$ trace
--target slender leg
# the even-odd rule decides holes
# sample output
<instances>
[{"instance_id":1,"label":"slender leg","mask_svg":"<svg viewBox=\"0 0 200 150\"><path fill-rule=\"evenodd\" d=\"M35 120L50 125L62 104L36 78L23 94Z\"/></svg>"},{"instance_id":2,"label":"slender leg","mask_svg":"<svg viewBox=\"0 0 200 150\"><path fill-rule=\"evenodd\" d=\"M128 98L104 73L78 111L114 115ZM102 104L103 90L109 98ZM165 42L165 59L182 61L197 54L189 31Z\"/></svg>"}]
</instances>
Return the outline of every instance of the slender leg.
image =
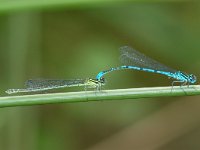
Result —
<instances>
[{"instance_id":1,"label":"slender leg","mask_svg":"<svg viewBox=\"0 0 200 150\"><path fill-rule=\"evenodd\" d=\"M85 85L84 88L85 91L87 91L87 85Z\"/></svg>"},{"instance_id":2,"label":"slender leg","mask_svg":"<svg viewBox=\"0 0 200 150\"><path fill-rule=\"evenodd\" d=\"M179 86L181 87L188 82L183 81L173 81L172 83L172 87L171 92L172 92L174 84L175 83L183 83Z\"/></svg>"},{"instance_id":3,"label":"slender leg","mask_svg":"<svg viewBox=\"0 0 200 150\"><path fill-rule=\"evenodd\" d=\"M99 82L96 86L96 90L94 87L94 92L96 96L98 91L99 92L101 88L101 84Z\"/></svg>"},{"instance_id":4,"label":"slender leg","mask_svg":"<svg viewBox=\"0 0 200 150\"><path fill-rule=\"evenodd\" d=\"M100 82L99 84L99 91L103 90L102 89L102 86Z\"/></svg>"},{"instance_id":5,"label":"slender leg","mask_svg":"<svg viewBox=\"0 0 200 150\"><path fill-rule=\"evenodd\" d=\"M98 83L97 87L97 91L101 91L102 87L101 83Z\"/></svg>"},{"instance_id":6,"label":"slender leg","mask_svg":"<svg viewBox=\"0 0 200 150\"><path fill-rule=\"evenodd\" d=\"M96 86L96 90L94 91L99 91L100 89L100 87L99 82Z\"/></svg>"},{"instance_id":7,"label":"slender leg","mask_svg":"<svg viewBox=\"0 0 200 150\"><path fill-rule=\"evenodd\" d=\"M187 84L186 80L185 83L184 81L181 85L181 87Z\"/></svg>"},{"instance_id":8,"label":"slender leg","mask_svg":"<svg viewBox=\"0 0 200 150\"><path fill-rule=\"evenodd\" d=\"M190 84L188 81L187 84L188 89Z\"/></svg>"},{"instance_id":9,"label":"slender leg","mask_svg":"<svg viewBox=\"0 0 200 150\"><path fill-rule=\"evenodd\" d=\"M172 84L172 88L174 85L174 83L183 83L179 86L182 86L186 84L188 82L182 81L173 81Z\"/></svg>"}]
</instances>

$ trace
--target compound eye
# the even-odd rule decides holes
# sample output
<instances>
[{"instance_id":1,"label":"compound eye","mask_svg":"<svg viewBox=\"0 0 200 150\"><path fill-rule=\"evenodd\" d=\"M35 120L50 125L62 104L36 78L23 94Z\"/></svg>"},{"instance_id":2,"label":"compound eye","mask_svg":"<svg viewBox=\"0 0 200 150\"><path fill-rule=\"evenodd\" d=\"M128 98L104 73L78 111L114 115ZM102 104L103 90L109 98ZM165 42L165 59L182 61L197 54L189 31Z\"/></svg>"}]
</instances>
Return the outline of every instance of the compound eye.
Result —
<instances>
[{"instance_id":1,"label":"compound eye","mask_svg":"<svg viewBox=\"0 0 200 150\"><path fill-rule=\"evenodd\" d=\"M192 81L192 83L196 82L196 76L192 74L189 76L190 81Z\"/></svg>"},{"instance_id":2,"label":"compound eye","mask_svg":"<svg viewBox=\"0 0 200 150\"><path fill-rule=\"evenodd\" d=\"M100 80L101 83L105 83L105 78L102 77Z\"/></svg>"},{"instance_id":3,"label":"compound eye","mask_svg":"<svg viewBox=\"0 0 200 150\"><path fill-rule=\"evenodd\" d=\"M195 79L195 76L193 74L189 77L192 79Z\"/></svg>"},{"instance_id":4,"label":"compound eye","mask_svg":"<svg viewBox=\"0 0 200 150\"><path fill-rule=\"evenodd\" d=\"M102 82L104 82L105 79L103 77L99 80Z\"/></svg>"}]
</instances>

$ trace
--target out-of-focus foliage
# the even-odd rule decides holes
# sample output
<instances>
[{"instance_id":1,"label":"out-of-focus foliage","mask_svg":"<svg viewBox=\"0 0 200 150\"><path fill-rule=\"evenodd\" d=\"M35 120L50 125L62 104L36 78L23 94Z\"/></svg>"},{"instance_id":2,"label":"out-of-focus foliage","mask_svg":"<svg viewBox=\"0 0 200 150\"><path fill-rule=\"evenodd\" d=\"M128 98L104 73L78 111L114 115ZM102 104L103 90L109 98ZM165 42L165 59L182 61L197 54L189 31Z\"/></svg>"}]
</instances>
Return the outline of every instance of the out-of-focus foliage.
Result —
<instances>
[{"instance_id":1,"label":"out-of-focus foliage","mask_svg":"<svg viewBox=\"0 0 200 150\"><path fill-rule=\"evenodd\" d=\"M85 78L89 77L94 78L99 71L105 70L120 65L118 47L125 45L130 45L149 56L165 64L174 68L198 75L200 48L199 36L200 34L200 8L198 3L191 2L151 3L138 3L133 2L119 3L110 2L107 6L105 1L102 5L89 5L86 7L57 7L53 10L49 9L31 12L15 12L7 14L5 13L0 16L0 38L1 94L5 96L4 91L8 88L18 88L23 87L24 81L30 78ZM136 101L120 101L54 105L17 108L0 109L0 149L8 150L43 149L41 150L66 149L75 150L88 148L124 128L124 127L134 125L166 107L173 104L177 99L167 99L165 100L144 99ZM149 73L133 71L118 71L106 75L107 84L104 88L108 89L153 86L170 85L172 81L163 76ZM170 149L193 149L192 146L199 150L200 144L193 142L199 138L199 136L189 131L199 130L199 125L196 121L192 129L185 127L188 136L177 131L175 139L173 138L163 145L161 145L162 149L170 147ZM58 91L72 91L85 90L81 88L72 88ZM168 126L163 129L170 129L174 127ZM162 120L156 120L158 123L164 121ZM182 125L178 124L173 126L178 127ZM176 140L180 145L174 144ZM193 101L192 97L187 100ZM187 123L191 120L185 120ZM151 122L150 119L147 124Z\"/></svg>"}]
</instances>

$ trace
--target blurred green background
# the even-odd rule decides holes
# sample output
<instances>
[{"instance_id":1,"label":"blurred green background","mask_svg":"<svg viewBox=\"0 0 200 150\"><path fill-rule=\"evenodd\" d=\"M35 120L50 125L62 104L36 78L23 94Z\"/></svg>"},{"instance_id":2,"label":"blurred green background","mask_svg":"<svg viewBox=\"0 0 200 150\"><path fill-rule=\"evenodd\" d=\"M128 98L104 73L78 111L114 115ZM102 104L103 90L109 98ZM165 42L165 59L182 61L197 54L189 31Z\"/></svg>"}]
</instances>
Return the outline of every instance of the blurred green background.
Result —
<instances>
[{"instance_id":1,"label":"blurred green background","mask_svg":"<svg viewBox=\"0 0 200 150\"><path fill-rule=\"evenodd\" d=\"M58 1L17 1L0 1L0 64L1 70L0 83L2 96L6 95L4 91L9 88L22 88L26 79L37 78L65 79L82 78L95 78L98 72L120 65L119 56L119 46L129 45L157 60L176 69L195 74L198 79L200 60L200 41L200 5L196 2L155 2L145 1L141 2L113 0L107 1L63 1ZM123 149L152 150L156 149L169 150L177 150L200 149L199 139L200 135L200 107L199 96L193 97L183 97L129 100L67 104L57 104L50 105L7 108L0 109L0 150L67 150L80 150L84 149L97 150L117 150ZM105 76L107 82L103 89L110 89L158 86L170 86L172 81L164 76L149 73L126 70L114 72ZM80 91L85 89L81 87L59 90L55 92Z\"/></svg>"}]
</instances>

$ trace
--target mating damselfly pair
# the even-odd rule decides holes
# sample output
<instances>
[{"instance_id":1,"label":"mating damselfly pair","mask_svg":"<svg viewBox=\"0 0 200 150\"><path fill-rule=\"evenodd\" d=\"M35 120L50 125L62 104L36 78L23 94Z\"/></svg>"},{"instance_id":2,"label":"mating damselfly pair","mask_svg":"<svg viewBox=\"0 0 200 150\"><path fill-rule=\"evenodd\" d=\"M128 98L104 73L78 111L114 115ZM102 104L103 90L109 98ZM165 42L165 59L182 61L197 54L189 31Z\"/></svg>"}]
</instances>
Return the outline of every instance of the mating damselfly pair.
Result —
<instances>
[{"instance_id":1,"label":"mating damselfly pair","mask_svg":"<svg viewBox=\"0 0 200 150\"><path fill-rule=\"evenodd\" d=\"M155 73L164 75L169 77L175 79L172 83L172 87L175 82L180 82L182 86L183 85L188 84L192 84L196 82L196 76L192 74L187 74L181 71L176 70L166 66L150 58L143 54L128 46L124 46L120 48L121 56L120 54L120 59L123 65L118 67L111 68L107 70L99 72L96 77L96 79L93 79L89 78L84 80L82 79L64 80L52 80L44 79L28 80L25 85L26 85L26 89L9 89L5 92L9 94L10 94L22 92L30 92L45 91L47 90L61 88L79 86L83 86L86 88L93 88L100 89L102 85L105 85L104 75L113 71L120 70L129 69L142 71Z\"/></svg>"}]
</instances>

